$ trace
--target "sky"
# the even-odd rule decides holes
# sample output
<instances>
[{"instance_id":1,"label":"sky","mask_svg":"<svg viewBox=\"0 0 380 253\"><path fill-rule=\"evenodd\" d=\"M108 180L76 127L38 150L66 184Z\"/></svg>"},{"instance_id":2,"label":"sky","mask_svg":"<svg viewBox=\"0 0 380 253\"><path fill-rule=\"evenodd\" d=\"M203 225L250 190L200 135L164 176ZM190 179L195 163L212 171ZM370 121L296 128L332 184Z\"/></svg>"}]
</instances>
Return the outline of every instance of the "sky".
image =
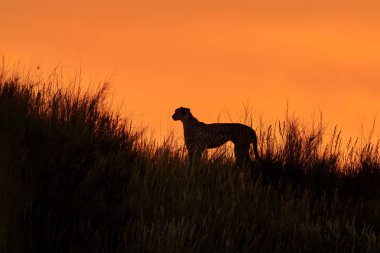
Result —
<instances>
[{"instance_id":1,"label":"sky","mask_svg":"<svg viewBox=\"0 0 380 253\"><path fill-rule=\"evenodd\" d=\"M264 1L246 0L199 0L189 1L167 0L115 0L101 1L67 0L63 1L43 0L1 0L0 5L0 55L32 68L38 67L46 74L57 66L69 74L79 68L84 76L93 81L110 79L112 97L117 105L121 103L135 123L147 126L160 139L169 131L181 132L181 124L172 121L171 116L175 108L182 106L189 107L197 118L204 122L231 121L226 112L228 111L234 121L240 121L244 106L252 107L254 128L258 128L259 118L269 123L284 118L287 108L306 122L316 113L322 112L325 121L331 128L335 125L342 129L345 136L361 137L367 135L380 107L380 2L365 0L321 0L317 1L299 0L268 0Z\"/></svg>"}]
</instances>

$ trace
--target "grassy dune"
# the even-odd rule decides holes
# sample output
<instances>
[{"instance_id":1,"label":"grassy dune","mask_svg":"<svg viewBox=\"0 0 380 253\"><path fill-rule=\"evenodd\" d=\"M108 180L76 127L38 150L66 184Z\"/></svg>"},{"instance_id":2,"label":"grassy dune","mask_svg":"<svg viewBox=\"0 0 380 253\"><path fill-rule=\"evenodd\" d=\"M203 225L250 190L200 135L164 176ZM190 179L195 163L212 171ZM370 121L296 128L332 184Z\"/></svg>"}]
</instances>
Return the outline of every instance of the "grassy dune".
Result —
<instances>
[{"instance_id":1,"label":"grassy dune","mask_svg":"<svg viewBox=\"0 0 380 253\"><path fill-rule=\"evenodd\" d=\"M322 125L304 127L293 119L258 129L261 154L265 164L254 163L251 168L238 169L231 160L215 156L194 165L187 164L184 152L171 143L156 145L145 140L143 134L132 130L130 122L107 109L106 89L102 88L91 94L74 88L58 89L55 81L37 81L0 72L0 252L349 252L380 252L380 168L379 145L369 143L360 146L354 140L342 146L338 130L327 138Z\"/></svg>"}]
</instances>

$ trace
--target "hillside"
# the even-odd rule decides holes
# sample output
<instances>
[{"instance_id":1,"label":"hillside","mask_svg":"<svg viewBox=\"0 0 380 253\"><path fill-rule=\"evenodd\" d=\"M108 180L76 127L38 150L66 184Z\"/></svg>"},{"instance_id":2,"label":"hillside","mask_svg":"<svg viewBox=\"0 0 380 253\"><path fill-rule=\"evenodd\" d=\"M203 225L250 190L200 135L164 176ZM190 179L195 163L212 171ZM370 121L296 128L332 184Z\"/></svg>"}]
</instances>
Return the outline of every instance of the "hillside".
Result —
<instances>
[{"instance_id":1,"label":"hillside","mask_svg":"<svg viewBox=\"0 0 380 253\"><path fill-rule=\"evenodd\" d=\"M0 252L348 252L380 252L380 166L379 145L370 143L359 146L355 141L342 145L337 129L327 142L322 127L304 127L295 120L287 119L270 127L258 129L261 156L266 160L263 164L254 163L251 168L237 168L230 159L216 156L193 165L186 163L186 154L173 143L155 145L145 140L143 133L132 130L130 121L107 109L106 85L93 94L77 88L68 88L57 80L38 81L7 74L3 71L0 78Z\"/></svg>"}]
</instances>

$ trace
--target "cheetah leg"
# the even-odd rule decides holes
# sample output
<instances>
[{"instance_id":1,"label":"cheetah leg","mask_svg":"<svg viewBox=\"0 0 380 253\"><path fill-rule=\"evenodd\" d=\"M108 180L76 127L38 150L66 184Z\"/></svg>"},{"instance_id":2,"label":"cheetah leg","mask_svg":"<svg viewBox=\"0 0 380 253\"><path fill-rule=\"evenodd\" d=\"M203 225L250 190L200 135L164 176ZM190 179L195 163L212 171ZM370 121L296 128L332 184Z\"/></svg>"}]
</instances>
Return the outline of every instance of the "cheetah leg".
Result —
<instances>
[{"instance_id":1,"label":"cheetah leg","mask_svg":"<svg viewBox=\"0 0 380 253\"><path fill-rule=\"evenodd\" d=\"M250 165L252 161L250 158L249 151L250 146L249 143L248 144L242 145L235 145L234 149L236 162L239 167L246 167Z\"/></svg>"},{"instance_id":2,"label":"cheetah leg","mask_svg":"<svg viewBox=\"0 0 380 253\"><path fill-rule=\"evenodd\" d=\"M195 148L189 148L188 150L189 162L192 163L198 162L201 160L202 152L203 154L202 150Z\"/></svg>"}]
</instances>

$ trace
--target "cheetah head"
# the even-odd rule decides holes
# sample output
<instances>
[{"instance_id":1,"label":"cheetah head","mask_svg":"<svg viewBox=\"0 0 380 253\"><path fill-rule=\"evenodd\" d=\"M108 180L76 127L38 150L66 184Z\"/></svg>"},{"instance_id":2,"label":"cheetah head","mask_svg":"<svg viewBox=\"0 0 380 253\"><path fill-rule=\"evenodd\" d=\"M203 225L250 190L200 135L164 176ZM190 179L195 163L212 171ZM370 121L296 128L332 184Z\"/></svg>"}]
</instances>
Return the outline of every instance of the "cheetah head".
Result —
<instances>
[{"instance_id":1,"label":"cheetah head","mask_svg":"<svg viewBox=\"0 0 380 253\"><path fill-rule=\"evenodd\" d=\"M174 114L172 116L173 120L177 121L178 120L182 120L186 117L185 116L190 114L190 109L188 108L181 107L176 109Z\"/></svg>"}]
</instances>

